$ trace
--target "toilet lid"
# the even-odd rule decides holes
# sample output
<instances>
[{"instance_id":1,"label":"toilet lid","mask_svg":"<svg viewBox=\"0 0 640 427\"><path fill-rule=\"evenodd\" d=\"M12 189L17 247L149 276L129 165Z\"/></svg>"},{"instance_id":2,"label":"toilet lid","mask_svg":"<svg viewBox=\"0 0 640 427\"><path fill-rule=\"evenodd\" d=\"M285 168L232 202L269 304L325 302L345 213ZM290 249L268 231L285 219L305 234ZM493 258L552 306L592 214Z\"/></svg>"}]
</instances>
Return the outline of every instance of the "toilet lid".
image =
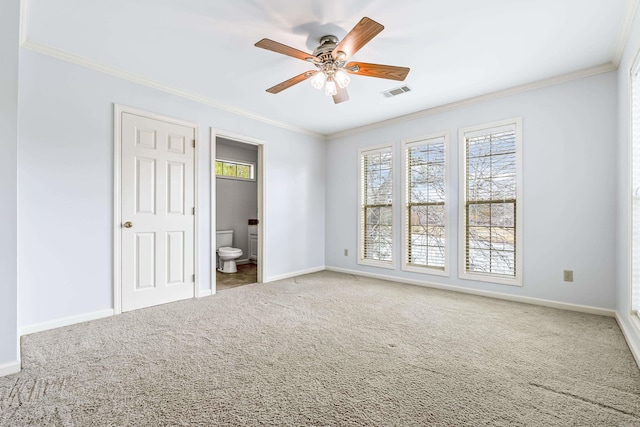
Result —
<instances>
[{"instance_id":1,"label":"toilet lid","mask_svg":"<svg viewBox=\"0 0 640 427\"><path fill-rule=\"evenodd\" d=\"M218 249L218 253L221 253L231 255L236 254L240 255L242 254L242 250L238 248L228 247L221 247L219 248Z\"/></svg>"}]
</instances>

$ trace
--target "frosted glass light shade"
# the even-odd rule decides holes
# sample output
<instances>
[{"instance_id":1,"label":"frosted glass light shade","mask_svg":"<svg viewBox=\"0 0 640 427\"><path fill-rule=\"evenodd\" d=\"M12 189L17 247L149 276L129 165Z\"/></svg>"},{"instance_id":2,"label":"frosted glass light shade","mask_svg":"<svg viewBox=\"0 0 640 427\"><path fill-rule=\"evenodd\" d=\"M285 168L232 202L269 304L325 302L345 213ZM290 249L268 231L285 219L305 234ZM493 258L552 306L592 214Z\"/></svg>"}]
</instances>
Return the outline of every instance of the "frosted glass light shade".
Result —
<instances>
[{"instance_id":1,"label":"frosted glass light shade","mask_svg":"<svg viewBox=\"0 0 640 427\"><path fill-rule=\"evenodd\" d=\"M337 94L337 91L336 84L332 78L328 78L326 82L325 89L325 94L328 96L333 96Z\"/></svg>"},{"instance_id":2,"label":"frosted glass light shade","mask_svg":"<svg viewBox=\"0 0 640 427\"><path fill-rule=\"evenodd\" d=\"M333 78L340 88L345 88L350 82L350 77L344 71L340 70L339 70L337 71L336 71Z\"/></svg>"},{"instance_id":3,"label":"frosted glass light shade","mask_svg":"<svg viewBox=\"0 0 640 427\"><path fill-rule=\"evenodd\" d=\"M311 77L310 82L313 87L318 90L322 88L326 80L326 75L323 71L318 71Z\"/></svg>"}]
</instances>

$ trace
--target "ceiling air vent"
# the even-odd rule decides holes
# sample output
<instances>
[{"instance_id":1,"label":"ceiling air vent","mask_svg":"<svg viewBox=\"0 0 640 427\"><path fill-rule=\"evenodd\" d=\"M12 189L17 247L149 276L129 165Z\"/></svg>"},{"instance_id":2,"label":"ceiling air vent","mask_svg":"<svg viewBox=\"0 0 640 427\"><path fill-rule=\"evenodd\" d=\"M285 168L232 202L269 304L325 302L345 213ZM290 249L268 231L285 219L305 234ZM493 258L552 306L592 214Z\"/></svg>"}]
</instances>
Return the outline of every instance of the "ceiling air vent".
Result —
<instances>
[{"instance_id":1,"label":"ceiling air vent","mask_svg":"<svg viewBox=\"0 0 640 427\"><path fill-rule=\"evenodd\" d=\"M411 90L408 86L405 85L403 86L388 90L389 91L382 92L382 95L387 98L394 97L402 94L408 92L412 91Z\"/></svg>"}]
</instances>

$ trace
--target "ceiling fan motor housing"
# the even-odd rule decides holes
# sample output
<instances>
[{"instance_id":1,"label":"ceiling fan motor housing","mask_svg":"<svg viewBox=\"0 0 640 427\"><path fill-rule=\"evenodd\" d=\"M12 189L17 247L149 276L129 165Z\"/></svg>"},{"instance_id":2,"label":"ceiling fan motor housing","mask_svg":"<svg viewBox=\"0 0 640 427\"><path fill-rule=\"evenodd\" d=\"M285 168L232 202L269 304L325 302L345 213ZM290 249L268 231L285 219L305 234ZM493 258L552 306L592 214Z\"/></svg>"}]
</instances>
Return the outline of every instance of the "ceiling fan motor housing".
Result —
<instances>
[{"instance_id":1,"label":"ceiling fan motor housing","mask_svg":"<svg viewBox=\"0 0 640 427\"><path fill-rule=\"evenodd\" d=\"M338 42L338 37L331 35L327 35L320 38L320 45L313 51L313 55L316 56L323 54L330 53L334 50Z\"/></svg>"},{"instance_id":2,"label":"ceiling fan motor housing","mask_svg":"<svg viewBox=\"0 0 640 427\"><path fill-rule=\"evenodd\" d=\"M340 68L343 64L333 58L332 53L335 49L338 43L338 37L331 35L327 35L320 38L320 45L313 51L313 55L321 61L315 65L319 68L325 71L333 71L336 67Z\"/></svg>"}]
</instances>

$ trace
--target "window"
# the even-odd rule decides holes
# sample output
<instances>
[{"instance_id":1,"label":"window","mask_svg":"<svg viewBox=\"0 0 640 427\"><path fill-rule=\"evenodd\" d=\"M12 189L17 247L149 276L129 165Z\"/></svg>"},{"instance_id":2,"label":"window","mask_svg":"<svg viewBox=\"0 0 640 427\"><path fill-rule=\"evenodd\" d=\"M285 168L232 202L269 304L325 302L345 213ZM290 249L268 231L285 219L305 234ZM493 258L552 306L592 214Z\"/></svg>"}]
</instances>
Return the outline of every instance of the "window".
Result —
<instances>
[{"instance_id":1,"label":"window","mask_svg":"<svg viewBox=\"0 0 640 427\"><path fill-rule=\"evenodd\" d=\"M521 179L521 118L460 130L461 152L461 176L462 190L460 194L460 239L460 278L515 285L521 285L522 254L521 245L522 228L520 203L522 190Z\"/></svg>"},{"instance_id":2,"label":"window","mask_svg":"<svg viewBox=\"0 0 640 427\"><path fill-rule=\"evenodd\" d=\"M392 146L387 145L359 150L359 165L360 189L359 193L360 209L359 233L360 237L359 254L358 263L389 268L393 268L393 178L393 161Z\"/></svg>"},{"instance_id":3,"label":"window","mask_svg":"<svg viewBox=\"0 0 640 427\"><path fill-rule=\"evenodd\" d=\"M439 135L431 137L403 141L403 153L404 157L403 172L403 266L404 270L435 274L447 274L447 228L448 214L447 191L447 163L446 155L447 135Z\"/></svg>"},{"instance_id":4,"label":"window","mask_svg":"<svg viewBox=\"0 0 640 427\"><path fill-rule=\"evenodd\" d=\"M640 63L637 62L632 69L631 78L631 148L632 152L631 159L631 207L632 211L631 222L631 308L636 315L640 310Z\"/></svg>"},{"instance_id":5,"label":"window","mask_svg":"<svg viewBox=\"0 0 640 427\"><path fill-rule=\"evenodd\" d=\"M253 163L249 163L229 160L216 159L215 166L216 177L225 178L245 180L255 180L255 166Z\"/></svg>"}]
</instances>

